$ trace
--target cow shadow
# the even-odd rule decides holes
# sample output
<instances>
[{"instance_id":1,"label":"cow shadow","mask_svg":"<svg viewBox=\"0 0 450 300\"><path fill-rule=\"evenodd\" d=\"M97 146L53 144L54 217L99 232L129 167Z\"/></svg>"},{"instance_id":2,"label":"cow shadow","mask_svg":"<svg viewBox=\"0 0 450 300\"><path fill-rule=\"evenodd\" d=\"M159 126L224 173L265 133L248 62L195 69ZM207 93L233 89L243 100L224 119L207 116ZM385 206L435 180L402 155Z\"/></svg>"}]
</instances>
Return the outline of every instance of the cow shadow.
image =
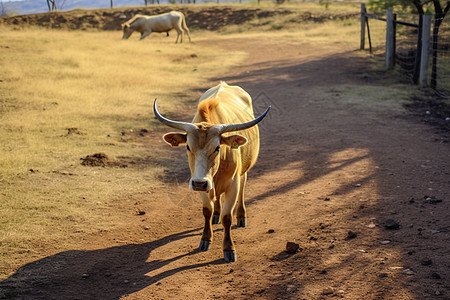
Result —
<instances>
[{"instance_id":1,"label":"cow shadow","mask_svg":"<svg viewBox=\"0 0 450 300\"><path fill-rule=\"evenodd\" d=\"M155 284L166 278L183 271L215 264L221 264L225 262L221 259L202 263L193 264L162 271L151 277L148 273L157 271L172 263L188 256L192 256L200 252L196 250L178 255L164 260L148 260L153 250L172 242L195 236L201 236L198 228L173 234L151 242L140 244L132 244L90 251L76 250L65 251L30 263L19 268L15 274L0 282L0 299L118 299L125 295L133 293Z\"/></svg>"}]
</instances>

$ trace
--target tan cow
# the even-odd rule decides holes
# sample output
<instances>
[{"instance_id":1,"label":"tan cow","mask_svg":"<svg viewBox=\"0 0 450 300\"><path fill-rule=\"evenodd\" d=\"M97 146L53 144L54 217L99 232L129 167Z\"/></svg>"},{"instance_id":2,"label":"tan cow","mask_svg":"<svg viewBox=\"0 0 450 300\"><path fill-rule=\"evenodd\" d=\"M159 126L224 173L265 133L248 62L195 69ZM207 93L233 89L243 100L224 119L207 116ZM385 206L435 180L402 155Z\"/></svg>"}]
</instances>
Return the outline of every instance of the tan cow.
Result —
<instances>
[{"instance_id":1,"label":"tan cow","mask_svg":"<svg viewBox=\"0 0 450 300\"><path fill-rule=\"evenodd\" d=\"M199 249L204 252L208 250L213 238L212 223L217 223L220 219L225 229L223 244L224 258L226 262L236 261L235 247L231 237L232 213L236 203L238 203L236 215L238 227L246 227L246 211L244 203L244 190L249 169L255 164L259 151L259 132L257 124L266 116L270 107L258 118L254 118L251 98L248 93L238 86L230 86L222 82L218 85L208 90L199 100L197 111L191 123L172 121L160 115L154 101L154 112L158 120L170 127L185 131L181 133L172 132L163 136L164 141L174 147L186 144L191 175L189 185L191 190L200 191L200 195L203 202L203 213L205 220L205 225Z\"/></svg>"},{"instance_id":2,"label":"tan cow","mask_svg":"<svg viewBox=\"0 0 450 300\"><path fill-rule=\"evenodd\" d=\"M181 44L183 40L183 35L185 31L188 36L190 43L191 41L190 32L187 26L184 14L180 12L175 11L171 11L171 12L163 14L153 16L139 15L141 14L136 15L131 19L125 23L122 24L123 35L123 39L128 39L134 31L141 32L141 40L148 36L153 32L158 32L160 33L165 32L167 33L174 28L177 32L177 38L175 43L178 43L179 36Z\"/></svg>"}]
</instances>

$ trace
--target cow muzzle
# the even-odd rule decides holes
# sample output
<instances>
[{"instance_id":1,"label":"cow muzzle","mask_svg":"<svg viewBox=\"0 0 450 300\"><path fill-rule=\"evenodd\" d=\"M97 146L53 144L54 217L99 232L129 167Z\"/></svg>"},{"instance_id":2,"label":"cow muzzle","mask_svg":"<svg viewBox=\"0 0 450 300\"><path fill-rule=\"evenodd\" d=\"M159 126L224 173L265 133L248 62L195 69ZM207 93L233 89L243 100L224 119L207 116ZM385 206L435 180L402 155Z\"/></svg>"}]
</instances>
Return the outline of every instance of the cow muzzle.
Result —
<instances>
[{"instance_id":1,"label":"cow muzzle","mask_svg":"<svg viewBox=\"0 0 450 300\"><path fill-rule=\"evenodd\" d=\"M196 191L208 191L212 189L212 185L209 179L191 179L190 184L190 186L191 190Z\"/></svg>"}]
</instances>

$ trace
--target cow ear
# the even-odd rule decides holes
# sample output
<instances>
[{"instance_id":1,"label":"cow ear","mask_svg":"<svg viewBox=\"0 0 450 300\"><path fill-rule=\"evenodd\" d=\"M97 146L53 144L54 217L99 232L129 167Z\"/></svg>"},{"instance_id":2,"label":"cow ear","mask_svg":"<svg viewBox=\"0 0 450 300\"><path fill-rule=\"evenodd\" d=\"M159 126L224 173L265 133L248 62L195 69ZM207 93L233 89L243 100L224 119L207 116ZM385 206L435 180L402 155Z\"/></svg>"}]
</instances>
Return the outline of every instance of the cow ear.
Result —
<instances>
[{"instance_id":1,"label":"cow ear","mask_svg":"<svg viewBox=\"0 0 450 300\"><path fill-rule=\"evenodd\" d=\"M185 144L187 140L187 135L184 133L168 133L163 136L163 138L165 142L173 147L177 147L182 144Z\"/></svg>"},{"instance_id":2,"label":"cow ear","mask_svg":"<svg viewBox=\"0 0 450 300\"><path fill-rule=\"evenodd\" d=\"M232 136L225 137L221 137L221 144L224 144L229 146L234 149L244 145L248 142L247 138L243 137L245 136L237 135L230 135Z\"/></svg>"}]
</instances>

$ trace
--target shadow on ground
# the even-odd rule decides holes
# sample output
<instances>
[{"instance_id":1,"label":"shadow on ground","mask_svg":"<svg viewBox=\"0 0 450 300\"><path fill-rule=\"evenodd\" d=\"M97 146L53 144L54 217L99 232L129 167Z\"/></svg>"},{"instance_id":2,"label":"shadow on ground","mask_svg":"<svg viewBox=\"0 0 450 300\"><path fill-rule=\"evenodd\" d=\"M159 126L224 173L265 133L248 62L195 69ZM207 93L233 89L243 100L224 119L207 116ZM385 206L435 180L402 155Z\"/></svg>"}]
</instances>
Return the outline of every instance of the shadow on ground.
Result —
<instances>
[{"instance_id":1,"label":"shadow on ground","mask_svg":"<svg viewBox=\"0 0 450 300\"><path fill-rule=\"evenodd\" d=\"M122 296L130 294L157 283L161 280L183 271L213 264L223 264L222 259L204 263L189 265L165 271L153 277L145 274L159 269L186 256L196 255L198 251L189 252L166 260L148 261L152 251L162 246L172 242L194 236L200 236L199 229L193 229L167 236L158 240L141 244L133 244L90 251L65 251L28 264L20 268L16 273L0 283L0 298L5 299L118 299Z\"/></svg>"},{"instance_id":2,"label":"shadow on ground","mask_svg":"<svg viewBox=\"0 0 450 300\"><path fill-rule=\"evenodd\" d=\"M431 191L437 197L448 197L448 163L447 146L434 143L424 136L425 130L392 115L380 117L337 103L316 100L311 96L316 88L328 88L344 84L372 84L381 88L382 84L375 83L360 67L368 64L351 53L341 53L320 59L292 65L285 61L272 61L249 67L256 70L224 78L228 83L241 85L253 95L264 94L257 106L263 108L272 103L276 108L261 126L261 153L258 162L249 175L249 181L263 180L270 188L248 199L249 207L274 202L281 196L287 199L292 191L316 181L323 182L323 190L317 194L331 197L328 208L323 200L309 199L314 214L306 216L300 209L297 214L305 218L306 228L298 240L308 240L309 250L292 256L281 254L271 258L274 269L283 275L254 293L269 298L297 299L304 296L309 286L331 286L343 290L348 295L359 295L361 299L395 299L394 294L401 293L417 300L438 295L443 299L450 293L448 282L448 240L444 239L450 225L444 216L450 203L431 204L424 202L423 197ZM166 260L146 262L152 251L172 241L200 235L200 229L179 232L149 243L115 247L91 251L66 251L23 266L14 275L0 283L3 298L54 299L56 294L61 298L85 299L99 296L98 289L105 291L104 299L116 299L148 287L183 271L222 263L222 258L210 262L184 266L165 271L154 277L145 275L197 252L185 253ZM368 184L376 197L370 206L361 205L358 199L341 204L332 201L334 197L343 199ZM341 172L351 165L358 175L342 173L342 177L349 175L350 179L341 184L326 181L329 174ZM162 179L168 183L175 177L188 175L186 160L183 166L178 166ZM387 218L395 218L401 225L397 231L384 231L382 223ZM359 230L358 237L348 242L342 234L352 225ZM245 274L237 288L251 290L254 283L249 281ZM272 182L270 175L283 170L287 177L280 182ZM368 231L360 220L373 220L378 227L372 231ZM392 267L411 271L413 275L403 274ZM359 284L369 282L363 292L358 291ZM380 245L380 240L390 240L389 246ZM168 155L156 159L167 164ZM335 263L328 262L332 256L338 257ZM423 264L424 259L432 260L432 264ZM285 289L288 285L295 286L290 292ZM299 202L306 201L304 197L297 196ZM361 248L366 252L354 252ZM316 293L317 298L325 296ZM332 290L331 295L339 296ZM334 223L328 224L333 217ZM367 161L371 164L360 164Z\"/></svg>"}]
</instances>

